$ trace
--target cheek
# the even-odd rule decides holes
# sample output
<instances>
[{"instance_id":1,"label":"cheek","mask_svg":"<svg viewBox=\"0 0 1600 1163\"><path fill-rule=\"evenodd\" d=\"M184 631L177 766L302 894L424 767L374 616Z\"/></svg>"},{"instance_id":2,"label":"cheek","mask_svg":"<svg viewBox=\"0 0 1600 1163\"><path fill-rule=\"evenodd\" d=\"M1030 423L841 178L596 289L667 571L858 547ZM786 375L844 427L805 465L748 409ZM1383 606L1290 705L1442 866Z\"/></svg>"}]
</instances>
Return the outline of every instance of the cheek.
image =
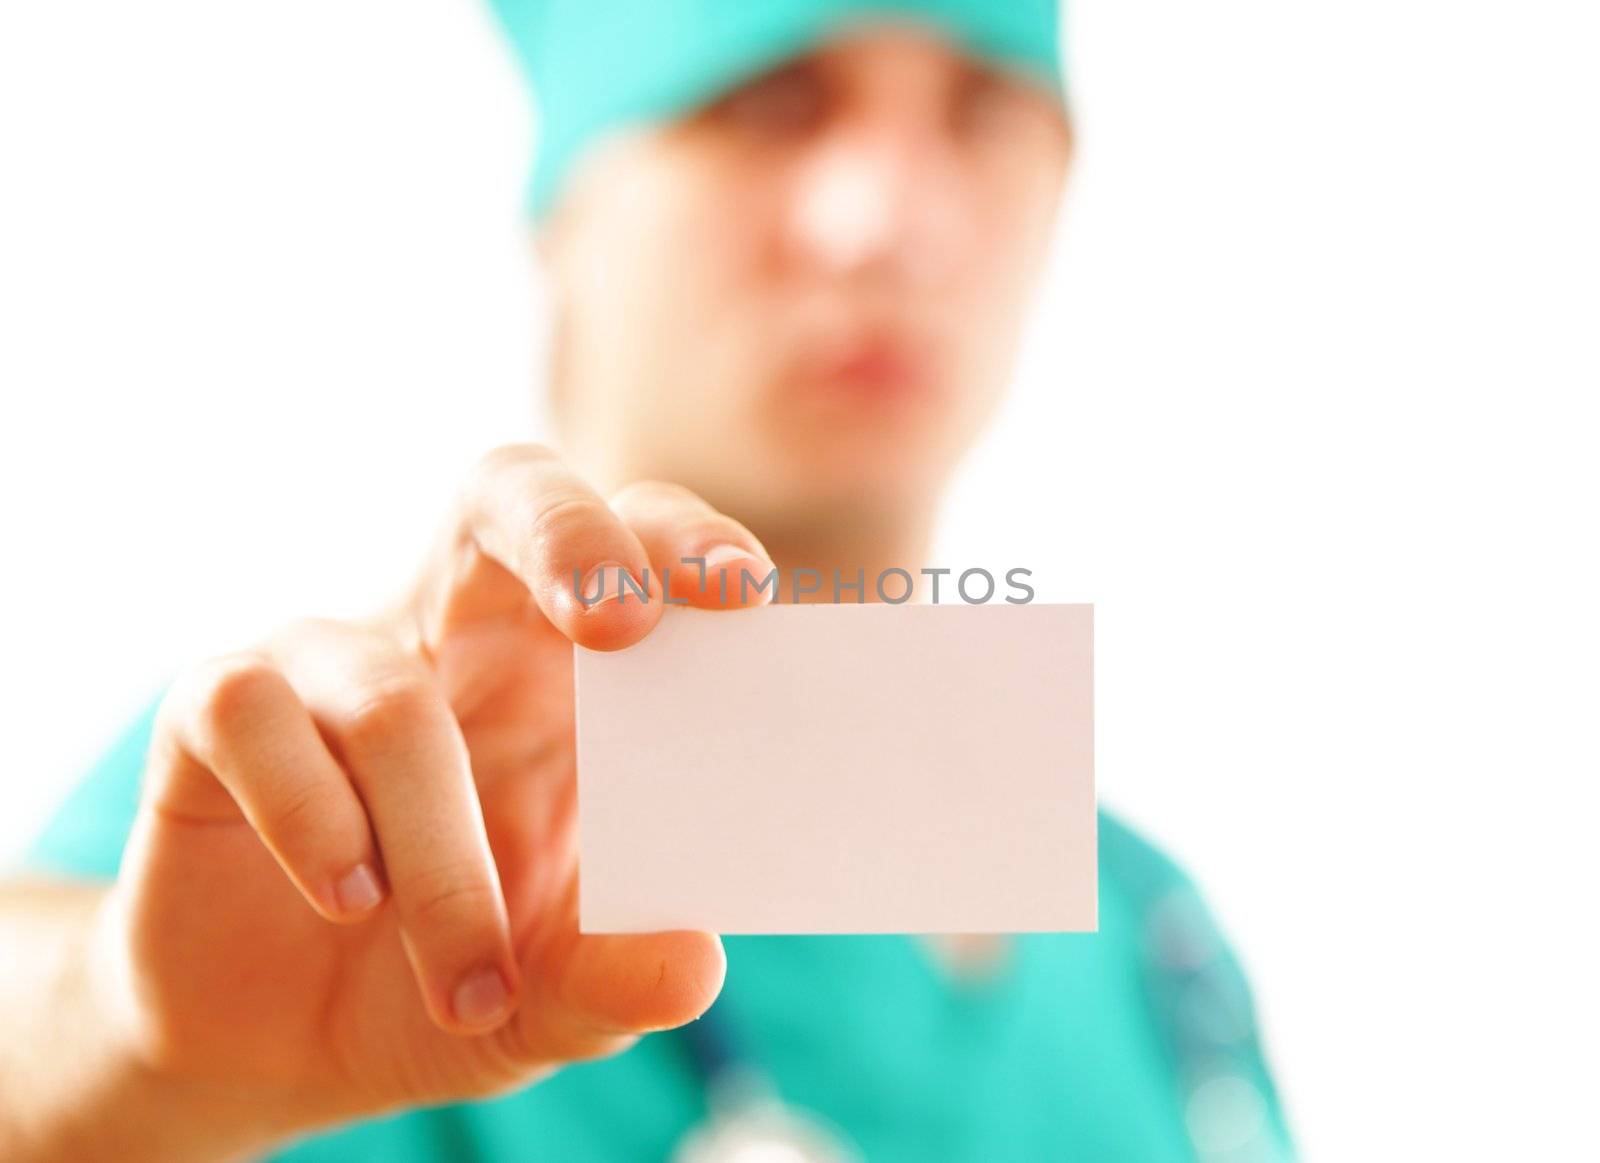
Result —
<instances>
[{"instance_id":1,"label":"cheek","mask_svg":"<svg viewBox=\"0 0 1600 1163\"><path fill-rule=\"evenodd\" d=\"M685 173L669 204L656 214L647 236L639 240L644 256L637 261L650 271L651 287L646 306L656 314L648 325L661 346L659 371L679 385L679 391L702 401L710 412L731 410L757 390L763 378L764 355L773 351L775 318L779 306L772 278L758 196L732 177L724 179L708 165Z\"/></svg>"},{"instance_id":2,"label":"cheek","mask_svg":"<svg viewBox=\"0 0 1600 1163\"><path fill-rule=\"evenodd\" d=\"M988 419L1009 385L1016 348L1026 311L1049 248L1060 184L1042 181L1036 171L995 174L977 187L974 210L978 227L952 287L951 370L959 390L949 420L958 445L963 446Z\"/></svg>"},{"instance_id":3,"label":"cheek","mask_svg":"<svg viewBox=\"0 0 1600 1163\"><path fill-rule=\"evenodd\" d=\"M773 275L769 202L750 175L741 181L737 174L722 177L710 169L697 175L680 214L668 228L679 234L677 274L691 301L705 314L706 325L713 326L724 320L742 318L747 322L771 304Z\"/></svg>"},{"instance_id":4,"label":"cheek","mask_svg":"<svg viewBox=\"0 0 1600 1163\"><path fill-rule=\"evenodd\" d=\"M1027 302L1048 257L1058 201L1059 182L1049 181L1036 172L998 175L983 189L976 220L982 225L976 233L957 292L963 302L964 316L974 322L975 339L985 346L1006 346L1021 323Z\"/></svg>"},{"instance_id":5,"label":"cheek","mask_svg":"<svg viewBox=\"0 0 1600 1163\"><path fill-rule=\"evenodd\" d=\"M1062 186L1061 167L1053 162L1049 166L1022 153L991 174L983 188L982 220L993 224L990 232L989 277L1004 285L1026 284L1038 271L1048 250Z\"/></svg>"},{"instance_id":6,"label":"cheek","mask_svg":"<svg viewBox=\"0 0 1600 1163\"><path fill-rule=\"evenodd\" d=\"M678 478L725 454L719 451L749 443L768 372L765 356L772 350L770 297L762 286L757 241L747 218L723 191L702 189L697 182L657 184L655 197L630 220L617 222L605 242L604 270L591 285L589 298L593 316L604 320L589 336L609 370L603 377L614 418L626 433L627 458L637 472Z\"/></svg>"},{"instance_id":7,"label":"cheek","mask_svg":"<svg viewBox=\"0 0 1600 1163\"><path fill-rule=\"evenodd\" d=\"M680 343L691 345L747 300L755 258L755 224L748 181L673 141L647 138L630 141L628 150L617 150L611 169L598 174L587 193L594 195L584 228L590 304L604 314L625 313L630 345L636 336L646 337L646 346L671 348Z\"/></svg>"}]
</instances>

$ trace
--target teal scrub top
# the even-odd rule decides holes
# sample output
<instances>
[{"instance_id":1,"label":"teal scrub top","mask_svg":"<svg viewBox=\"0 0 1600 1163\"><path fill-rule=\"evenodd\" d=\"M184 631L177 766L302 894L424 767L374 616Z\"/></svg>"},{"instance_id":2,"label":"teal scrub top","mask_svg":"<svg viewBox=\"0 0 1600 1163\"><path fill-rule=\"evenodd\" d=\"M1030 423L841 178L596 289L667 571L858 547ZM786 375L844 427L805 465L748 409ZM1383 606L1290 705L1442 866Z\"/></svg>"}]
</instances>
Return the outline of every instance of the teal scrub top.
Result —
<instances>
[{"instance_id":1,"label":"teal scrub top","mask_svg":"<svg viewBox=\"0 0 1600 1163\"><path fill-rule=\"evenodd\" d=\"M936 966L917 939L906 936L725 937L728 972L715 1012L785 1100L820 1114L844 1131L872 1163L999 1163L1052 1160L1238 1163L1294 1159L1279 1101L1260 1048L1250 992L1240 966L1187 876L1112 816L1100 814L1100 930L1095 934L1020 934L1003 973L983 980L954 981ZM290 1162L504 1160L574 1163L662 1160L707 1110L702 1080L681 1033L648 1034L619 1056L577 1064L508 1097L410 1111L354 1124L287 1145L271 1158ZM78 878L114 878L133 818L155 711L140 716L71 793L24 857L26 871Z\"/></svg>"}]
</instances>

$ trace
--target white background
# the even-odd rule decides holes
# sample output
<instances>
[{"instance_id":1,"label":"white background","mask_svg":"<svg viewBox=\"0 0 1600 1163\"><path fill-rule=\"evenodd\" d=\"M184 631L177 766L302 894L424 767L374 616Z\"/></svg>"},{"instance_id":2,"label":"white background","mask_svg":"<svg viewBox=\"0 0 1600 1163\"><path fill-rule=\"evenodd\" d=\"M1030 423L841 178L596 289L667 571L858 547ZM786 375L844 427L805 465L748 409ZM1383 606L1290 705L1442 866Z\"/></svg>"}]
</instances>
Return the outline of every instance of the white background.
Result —
<instances>
[{"instance_id":1,"label":"white background","mask_svg":"<svg viewBox=\"0 0 1600 1163\"><path fill-rule=\"evenodd\" d=\"M1600 385L1596 37L1593 7L1396 1L1197 4L1082 0L1069 23L1082 151L1054 273L1026 350L1014 403L957 487L938 563L1033 566L1044 597L1098 602L1098 747L1102 792L1196 872L1254 974L1268 1042L1310 1159L1574 1158L1592 1150L1597 1040L1593 944L1600 687L1594 395ZM294 614L362 611L405 580L464 467L489 444L536 434L537 290L517 208L531 126L509 61L474 3L10 3L0 10L0 482L3 495L0 853L13 854L115 729L183 662L238 644Z\"/></svg>"}]
</instances>

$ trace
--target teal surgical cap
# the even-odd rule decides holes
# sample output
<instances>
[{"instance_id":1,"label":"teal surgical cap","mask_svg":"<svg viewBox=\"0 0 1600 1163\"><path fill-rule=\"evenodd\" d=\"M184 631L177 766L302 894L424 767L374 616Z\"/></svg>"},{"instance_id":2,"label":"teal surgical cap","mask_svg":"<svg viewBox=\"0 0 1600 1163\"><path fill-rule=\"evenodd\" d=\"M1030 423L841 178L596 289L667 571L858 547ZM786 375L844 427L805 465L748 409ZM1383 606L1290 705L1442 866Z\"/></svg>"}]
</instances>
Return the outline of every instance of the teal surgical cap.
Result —
<instances>
[{"instance_id":1,"label":"teal surgical cap","mask_svg":"<svg viewBox=\"0 0 1600 1163\"><path fill-rule=\"evenodd\" d=\"M852 22L911 20L941 33L970 54L1037 78L1059 94L1062 89L1056 0L491 0L533 88L539 116L539 141L529 193L530 209L536 218L548 211L578 155L608 132L624 126L668 121L707 103L784 60L811 49Z\"/></svg>"}]
</instances>

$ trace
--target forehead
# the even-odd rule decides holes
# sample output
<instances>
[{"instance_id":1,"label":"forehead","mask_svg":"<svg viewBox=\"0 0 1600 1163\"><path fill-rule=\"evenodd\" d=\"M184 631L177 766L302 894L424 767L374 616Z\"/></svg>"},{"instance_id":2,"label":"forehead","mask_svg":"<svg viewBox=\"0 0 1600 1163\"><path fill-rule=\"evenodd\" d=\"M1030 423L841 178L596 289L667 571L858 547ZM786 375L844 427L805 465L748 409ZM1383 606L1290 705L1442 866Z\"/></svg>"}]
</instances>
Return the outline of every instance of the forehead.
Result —
<instances>
[{"instance_id":1,"label":"forehead","mask_svg":"<svg viewBox=\"0 0 1600 1163\"><path fill-rule=\"evenodd\" d=\"M961 43L934 27L905 18L878 18L844 24L817 42L802 49L750 77L737 78L711 99L750 87L772 77L804 72L837 81L871 81L890 87L919 80L982 74L1009 75L1009 70L966 49Z\"/></svg>"},{"instance_id":2,"label":"forehead","mask_svg":"<svg viewBox=\"0 0 1600 1163\"><path fill-rule=\"evenodd\" d=\"M952 66L978 63L978 59L951 38L928 24L905 19L879 17L860 20L840 26L820 41L789 59L839 64L870 63L899 60L918 61Z\"/></svg>"}]
</instances>

